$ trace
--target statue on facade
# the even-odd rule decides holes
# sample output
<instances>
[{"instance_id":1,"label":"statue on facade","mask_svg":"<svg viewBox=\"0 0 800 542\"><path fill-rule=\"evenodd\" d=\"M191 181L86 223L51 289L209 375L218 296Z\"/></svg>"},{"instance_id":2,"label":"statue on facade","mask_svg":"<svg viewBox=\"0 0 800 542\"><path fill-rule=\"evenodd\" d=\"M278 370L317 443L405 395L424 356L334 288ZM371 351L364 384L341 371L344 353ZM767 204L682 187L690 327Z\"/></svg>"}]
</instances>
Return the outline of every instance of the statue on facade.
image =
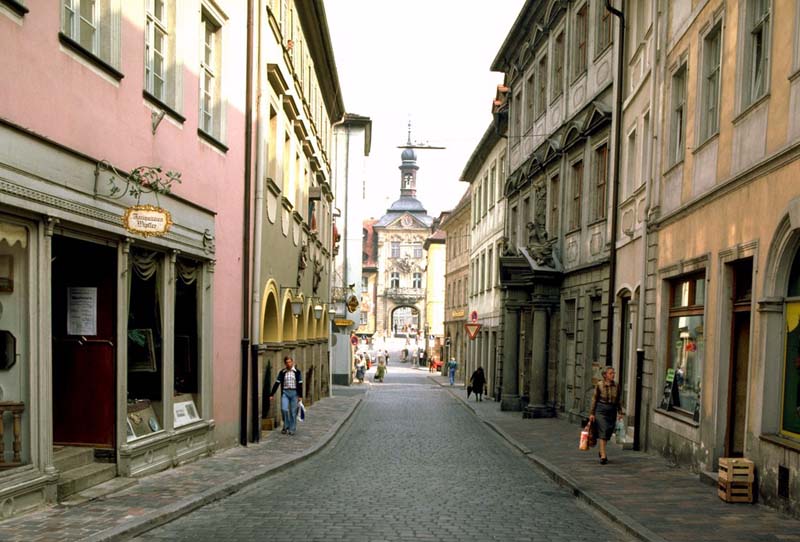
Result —
<instances>
[{"instance_id":1,"label":"statue on facade","mask_svg":"<svg viewBox=\"0 0 800 542\"><path fill-rule=\"evenodd\" d=\"M321 281L321 276L323 268L322 260L316 258L313 262L314 267L313 272L312 293L316 295Z\"/></svg>"},{"instance_id":2,"label":"statue on facade","mask_svg":"<svg viewBox=\"0 0 800 542\"><path fill-rule=\"evenodd\" d=\"M554 246L557 239L549 239L543 221L527 222L526 228L528 231L528 240L526 248L531 258L538 266L554 268L556 267L553 255Z\"/></svg>"},{"instance_id":3,"label":"statue on facade","mask_svg":"<svg viewBox=\"0 0 800 542\"><path fill-rule=\"evenodd\" d=\"M500 256L512 256L516 255L516 254L512 246L510 245L509 238L503 235L500 240Z\"/></svg>"},{"instance_id":4,"label":"statue on facade","mask_svg":"<svg viewBox=\"0 0 800 542\"><path fill-rule=\"evenodd\" d=\"M297 284L298 288L301 284L301 281L303 273L307 266L308 262L308 249L307 245L302 245L298 258Z\"/></svg>"}]
</instances>

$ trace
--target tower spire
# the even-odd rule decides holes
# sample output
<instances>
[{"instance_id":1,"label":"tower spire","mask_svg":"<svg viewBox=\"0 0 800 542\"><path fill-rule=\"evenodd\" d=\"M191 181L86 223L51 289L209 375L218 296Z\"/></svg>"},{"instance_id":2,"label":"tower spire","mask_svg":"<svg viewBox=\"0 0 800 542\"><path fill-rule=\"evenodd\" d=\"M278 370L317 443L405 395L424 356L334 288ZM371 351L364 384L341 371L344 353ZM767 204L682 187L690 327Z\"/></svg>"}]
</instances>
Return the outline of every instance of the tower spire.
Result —
<instances>
[{"instance_id":1,"label":"tower spire","mask_svg":"<svg viewBox=\"0 0 800 542\"><path fill-rule=\"evenodd\" d=\"M408 124L408 134L407 145L412 145L411 136L411 121L409 117Z\"/></svg>"}]
</instances>

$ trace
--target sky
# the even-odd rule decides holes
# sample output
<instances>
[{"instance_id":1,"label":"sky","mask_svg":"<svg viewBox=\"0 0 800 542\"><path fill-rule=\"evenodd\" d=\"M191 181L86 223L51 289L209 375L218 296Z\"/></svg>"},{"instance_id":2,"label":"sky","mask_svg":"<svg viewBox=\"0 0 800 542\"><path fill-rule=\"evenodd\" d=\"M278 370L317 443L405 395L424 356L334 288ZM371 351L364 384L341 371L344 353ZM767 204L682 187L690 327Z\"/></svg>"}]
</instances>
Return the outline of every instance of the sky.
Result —
<instances>
[{"instance_id":1,"label":"sky","mask_svg":"<svg viewBox=\"0 0 800 542\"><path fill-rule=\"evenodd\" d=\"M372 145L365 172L367 207L364 218L379 218L400 193L400 145L406 144L409 119L414 142L447 147L443 150L417 150L417 197L433 217L456 206L468 185L458 181L469 157L492 120L491 107L497 84L502 83L502 74L490 72L490 66L523 5L522 0L325 0L325 8L346 112L371 117L373 125Z\"/></svg>"}]
</instances>

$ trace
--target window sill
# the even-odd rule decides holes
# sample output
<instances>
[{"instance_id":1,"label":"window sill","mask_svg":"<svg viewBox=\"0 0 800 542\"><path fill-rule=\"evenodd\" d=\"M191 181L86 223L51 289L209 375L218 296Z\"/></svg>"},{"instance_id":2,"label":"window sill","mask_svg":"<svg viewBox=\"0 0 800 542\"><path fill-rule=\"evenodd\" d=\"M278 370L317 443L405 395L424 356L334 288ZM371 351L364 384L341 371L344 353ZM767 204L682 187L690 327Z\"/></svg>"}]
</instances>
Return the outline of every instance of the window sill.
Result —
<instances>
[{"instance_id":1,"label":"window sill","mask_svg":"<svg viewBox=\"0 0 800 542\"><path fill-rule=\"evenodd\" d=\"M763 434L759 436L760 440L785 448L792 450L796 452L800 452L800 442L778 434Z\"/></svg>"},{"instance_id":2,"label":"window sill","mask_svg":"<svg viewBox=\"0 0 800 542\"><path fill-rule=\"evenodd\" d=\"M222 152L226 154L229 149L226 145L214 137L198 127L197 134L202 139Z\"/></svg>"},{"instance_id":3,"label":"window sill","mask_svg":"<svg viewBox=\"0 0 800 542\"><path fill-rule=\"evenodd\" d=\"M592 227L603 223L607 221L607 219L604 215L604 217L599 217L594 219L586 225L589 227Z\"/></svg>"},{"instance_id":4,"label":"window sill","mask_svg":"<svg viewBox=\"0 0 800 542\"><path fill-rule=\"evenodd\" d=\"M694 428L699 428L700 424L687 415L683 415L675 411L667 410L660 408L656 408L655 412L675 420L683 423Z\"/></svg>"},{"instance_id":5,"label":"window sill","mask_svg":"<svg viewBox=\"0 0 800 542\"><path fill-rule=\"evenodd\" d=\"M177 121L181 123L185 122L185 117L179 113L174 109L158 98L146 90L143 90L143 97L154 105L161 109L172 118Z\"/></svg>"},{"instance_id":6,"label":"window sill","mask_svg":"<svg viewBox=\"0 0 800 542\"><path fill-rule=\"evenodd\" d=\"M22 17L30 11L26 6L15 0L0 0L0 4L5 6L15 13L19 16Z\"/></svg>"},{"instance_id":7,"label":"window sill","mask_svg":"<svg viewBox=\"0 0 800 542\"><path fill-rule=\"evenodd\" d=\"M732 120L732 124L736 125L740 122L752 112L765 102L768 101L771 95L768 91L765 94L747 106Z\"/></svg>"},{"instance_id":8,"label":"window sill","mask_svg":"<svg viewBox=\"0 0 800 542\"><path fill-rule=\"evenodd\" d=\"M59 32L59 40L61 44L70 49L103 71L116 80L120 81L124 78L124 74L103 60L98 57L93 53L85 48L77 42L62 32ZM0 0L4 2L8 0Z\"/></svg>"},{"instance_id":9,"label":"window sill","mask_svg":"<svg viewBox=\"0 0 800 542\"><path fill-rule=\"evenodd\" d=\"M685 155L684 158L682 158L671 165L663 172L663 176L667 176L668 175L674 170L683 165L685 160Z\"/></svg>"},{"instance_id":10,"label":"window sill","mask_svg":"<svg viewBox=\"0 0 800 542\"><path fill-rule=\"evenodd\" d=\"M604 55L609 48L613 45L613 38L608 44L602 47L594 56L593 61L596 62L600 57ZM596 45L596 50L598 47L596 43ZM638 47L637 50L638 52Z\"/></svg>"},{"instance_id":11,"label":"window sill","mask_svg":"<svg viewBox=\"0 0 800 542\"><path fill-rule=\"evenodd\" d=\"M788 80L793 83L796 79L800 78L800 67L797 67L793 73L789 75Z\"/></svg>"},{"instance_id":12,"label":"window sill","mask_svg":"<svg viewBox=\"0 0 800 542\"><path fill-rule=\"evenodd\" d=\"M698 146L692 150L692 155L696 154L700 152L714 140L718 139L719 135L719 130L718 130L708 137Z\"/></svg>"}]
</instances>

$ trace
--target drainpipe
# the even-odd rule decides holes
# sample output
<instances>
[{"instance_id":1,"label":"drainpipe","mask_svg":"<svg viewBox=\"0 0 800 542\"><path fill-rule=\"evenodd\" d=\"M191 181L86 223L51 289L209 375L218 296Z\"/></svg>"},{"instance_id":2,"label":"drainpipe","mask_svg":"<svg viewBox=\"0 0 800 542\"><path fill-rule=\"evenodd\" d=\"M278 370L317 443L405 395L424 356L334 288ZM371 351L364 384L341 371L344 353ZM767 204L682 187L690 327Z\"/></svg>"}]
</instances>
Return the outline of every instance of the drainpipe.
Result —
<instances>
[{"instance_id":1,"label":"drainpipe","mask_svg":"<svg viewBox=\"0 0 800 542\"><path fill-rule=\"evenodd\" d=\"M345 160L345 178L344 182L345 196L345 201L344 210L340 212L340 216L344 216L343 225L343 231L338 233L343 241L342 245L343 265L343 287L346 288L347 240L346 236L348 215L347 204L347 178L349 171L349 128L348 128L346 141ZM340 179L338 173L339 145L339 134L335 129L345 123L347 113L343 113L342 117L331 125L331 131L333 132L335 142L333 151L335 154L336 171L332 172L335 176L336 184L334 187L334 202L336 202L336 194L338 191ZM330 327L329 334L329 393L333 396L333 381L332 377L333 369L333 327L332 322L329 322ZM335 257L331 257L330 288L330 293L329 298L331 306L335 307L335 303L333 293L336 264ZM331 254L333 251L333 241L331 241Z\"/></svg>"},{"instance_id":2,"label":"drainpipe","mask_svg":"<svg viewBox=\"0 0 800 542\"><path fill-rule=\"evenodd\" d=\"M616 116L615 120L614 141L613 186L611 220L611 230L609 264L609 279L607 313L606 359L609 364L613 358L614 316L615 280L617 251L616 247L617 241L619 190L619 185L621 130L623 95L623 71L625 51L625 18L623 13L612 6L610 0L606 0L606 8L613 15L618 18L618 29L617 74L615 83L616 97L614 112Z\"/></svg>"},{"instance_id":3,"label":"drainpipe","mask_svg":"<svg viewBox=\"0 0 800 542\"><path fill-rule=\"evenodd\" d=\"M244 163L243 237L242 280L242 334L240 354L241 354L240 407L239 441L241 446L247 446L247 407L248 361L250 340L248 334L250 325L248 305L249 301L248 289L250 281L250 217L252 136L251 132L252 114L252 87L253 57L252 53L253 45L253 0L247 0L247 25L246 78L246 93Z\"/></svg>"},{"instance_id":4,"label":"drainpipe","mask_svg":"<svg viewBox=\"0 0 800 542\"><path fill-rule=\"evenodd\" d=\"M266 161L262 142L266 133L266 119L268 115L265 109L264 96L262 90L262 61L261 57L262 43L262 10L259 6L257 51L258 65L256 73L256 146L254 218L253 225L253 277L251 315L251 347L250 367L251 371L251 442L259 442L261 433L260 420L260 407L258 399L259 380L258 375L258 352L261 333L260 326L261 304L261 268L264 198L264 187L266 175Z\"/></svg>"},{"instance_id":5,"label":"drainpipe","mask_svg":"<svg viewBox=\"0 0 800 542\"><path fill-rule=\"evenodd\" d=\"M646 177L645 194L645 205L641 235L642 251L639 300L637 319L636 356L636 373L634 403L635 422L633 436L633 449L637 451L641 450L641 440L642 422L641 407L643 388L643 379L645 352L644 335L646 300L648 233L649 218L652 204L651 199L651 193L653 180L658 170L655 150L657 142L656 115L657 110L656 101L660 95L656 92L657 84L657 75L656 64L658 57L657 49L658 45L658 0L651 0L652 38L655 42L651 48L650 75L650 131L650 141L645 141L645 144L651 145L649 170Z\"/></svg>"}]
</instances>

